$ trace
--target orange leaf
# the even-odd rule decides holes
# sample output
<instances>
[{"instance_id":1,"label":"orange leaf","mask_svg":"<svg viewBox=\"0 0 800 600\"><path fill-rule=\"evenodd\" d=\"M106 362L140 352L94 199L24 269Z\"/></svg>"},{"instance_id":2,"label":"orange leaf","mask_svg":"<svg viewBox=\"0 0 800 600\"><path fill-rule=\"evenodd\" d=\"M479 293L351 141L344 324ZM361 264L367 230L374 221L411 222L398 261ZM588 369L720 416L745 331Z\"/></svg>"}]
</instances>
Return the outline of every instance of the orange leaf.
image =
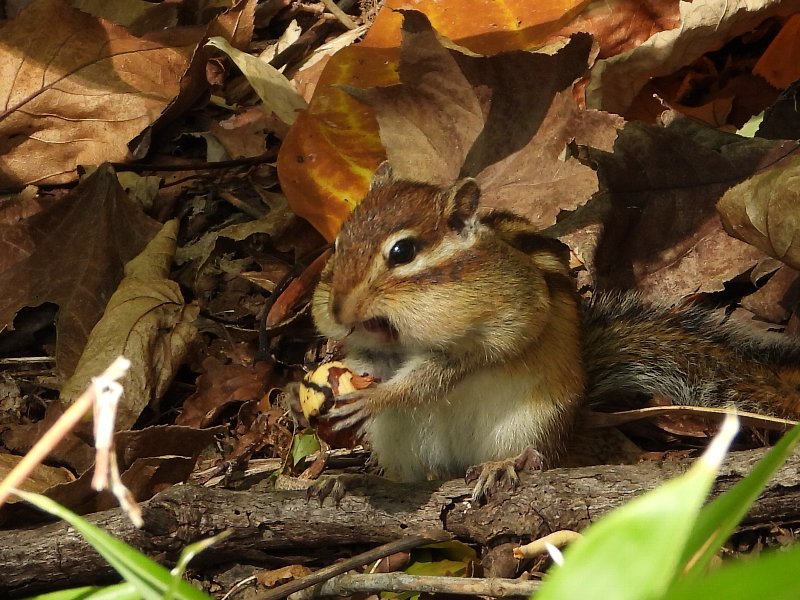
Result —
<instances>
[{"instance_id":1,"label":"orange leaf","mask_svg":"<svg viewBox=\"0 0 800 600\"><path fill-rule=\"evenodd\" d=\"M544 43L549 35L557 31L587 4L587 0L560 0L544 3L537 0L510 0L488 4L471 0L426 0L416 3L400 0L392 0L381 12L364 42L358 46L345 48L332 57L322 73L308 111L301 113L284 140L278 158L278 172L282 187L292 209L307 220L330 241L334 238L342 221L367 191L372 172L386 157L379 135L377 121L371 108L353 98L338 86L365 88L397 84L401 15L391 9L412 8L427 14L436 30L473 50L493 54L501 51L526 48ZM481 18L475 19L476 12L480 12Z\"/></svg>"},{"instance_id":2,"label":"orange leaf","mask_svg":"<svg viewBox=\"0 0 800 600\"><path fill-rule=\"evenodd\" d=\"M512 50L527 49L544 44L550 36L570 21L588 4L589 0L555 0L544 2L537 0L506 0L490 2L477 2L473 0L389 0L379 14L362 45L378 47L396 47L400 44L401 13L395 11L403 9L413 9L424 13L438 32L470 50L486 55Z\"/></svg>"},{"instance_id":3,"label":"orange leaf","mask_svg":"<svg viewBox=\"0 0 800 600\"><path fill-rule=\"evenodd\" d=\"M756 64L753 70L755 74L760 75L773 86L779 89L785 89L793 82L800 79L800 15L793 15L785 24Z\"/></svg>"},{"instance_id":4,"label":"orange leaf","mask_svg":"<svg viewBox=\"0 0 800 600\"><path fill-rule=\"evenodd\" d=\"M321 76L308 110L300 114L281 146L278 158L278 171L282 188L294 212L307 220L330 241L335 237L341 222L367 191L372 172L386 156L379 139L377 122L371 109L334 85L343 84L364 87L389 85L398 82L395 67L399 49L381 49L357 47L347 47L331 58Z\"/></svg>"}]
</instances>

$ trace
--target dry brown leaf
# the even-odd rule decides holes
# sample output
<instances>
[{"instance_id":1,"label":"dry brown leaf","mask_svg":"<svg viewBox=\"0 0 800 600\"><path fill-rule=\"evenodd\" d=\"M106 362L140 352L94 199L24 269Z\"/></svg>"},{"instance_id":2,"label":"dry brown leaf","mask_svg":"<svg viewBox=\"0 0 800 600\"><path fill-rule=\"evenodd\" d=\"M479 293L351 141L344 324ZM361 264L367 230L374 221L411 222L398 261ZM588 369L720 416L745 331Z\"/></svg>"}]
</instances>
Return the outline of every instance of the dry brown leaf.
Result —
<instances>
[{"instance_id":1,"label":"dry brown leaf","mask_svg":"<svg viewBox=\"0 0 800 600\"><path fill-rule=\"evenodd\" d=\"M784 89L800 78L800 63L797 59L800 55L800 15L793 15L783 26L781 30L753 68L753 74L761 76L776 88Z\"/></svg>"},{"instance_id":2,"label":"dry brown leaf","mask_svg":"<svg viewBox=\"0 0 800 600\"><path fill-rule=\"evenodd\" d=\"M741 300L742 306L760 319L769 323L785 323L790 317L795 308L800 302L800 274L794 269L782 266L774 273L766 284L757 291Z\"/></svg>"},{"instance_id":3,"label":"dry brown leaf","mask_svg":"<svg viewBox=\"0 0 800 600\"><path fill-rule=\"evenodd\" d=\"M125 391L117 413L117 429L129 429L147 405L158 401L182 363L189 347L198 333L193 323L199 312L195 305L186 305L177 283L167 279L176 247L177 221L169 221L148 245L145 250L125 266L125 277L109 301L103 316L92 331L75 372L61 389L60 403L68 404L82 392L93 377L116 356L122 355L133 362L129 372L121 381Z\"/></svg>"},{"instance_id":4,"label":"dry brown leaf","mask_svg":"<svg viewBox=\"0 0 800 600\"><path fill-rule=\"evenodd\" d=\"M589 36L578 34L552 55L516 51L492 57L468 55L443 47L423 13L407 11L404 16L399 72L400 84L362 90L350 89L355 96L369 102L377 114L383 146L397 176L446 185L460 176L476 176L485 169L523 148L539 128L556 93L569 85L586 70L591 43Z\"/></svg>"},{"instance_id":5,"label":"dry brown leaf","mask_svg":"<svg viewBox=\"0 0 800 600\"><path fill-rule=\"evenodd\" d=\"M760 23L771 17L796 13L800 8L800 0L763 0L756 2L745 0L705 0L701 2L680 1L680 26L658 32L639 46L621 54L597 62L593 68L590 83L586 91L587 106L625 115L640 92L651 78L671 74L683 66L691 63L707 52L720 48L725 42L752 30Z\"/></svg>"},{"instance_id":6,"label":"dry brown leaf","mask_svg":"<svg viewBox=\"0 0 800 600\"><path fill-rule=\"evenodd\" d=\"M594 170L569 156L566 148L572 142L604 150L611 150L619 129L625 122L615 115L591 110L579 110L570 91L556 93L537 132L521 150L483 170L477 177L483 191L482 200L487 206L507 210L524 216L543 229L554 224L561 211L570 211L585 204L598 190L598 178Z\"/></svg>"},{"instance_id":7,"label":"dry brown leaf","mask_svg":"<svg viewBox=\"0 0 800 600\"><path fill-rule=\"evenodd\" d=\"M232 240L237 243L242 242L255 235L266 235L274 247L281 252L294 252L296 256L303 256L324 243L307 224L290 210L283 195L263 193L265 200L270 206L269 212L262 218L230 225L218 231L207 231L198 239L178 248L176 256L176 264L185 265L181 280L194 287L210 272L216 271L219 267L214 261L220 260L219 255L228 251L220 249L220 240Z\"/></svg>"},{"instance_id":8,"label":"dry brown leaf","mask_svg":"<svg viewBox=\"0 0 800 600\"><path fill-rule=\"evenodd\" d=\"M259 583L267 588L271 588L287 581L299 579L310 574L311 570L307 567L300 565L290 565L276 569L261 571L255 575Z\"/></svg>"},{"instance_id":9,"label":"dry brown leaf","mask_svg":"<svg viewBox=\"0 0 800 600\"><path fill-rule=\"evenodd\" d=\"M45 184L65 183L76 179L76 165L95 165L107 161L124 161L128 156L128 143L156 120L180 91L180 81L189 64L189 58L201 36L201 31L173 30L167 43L134 37L122 27L79 11L62 0L35 0L16 17L0 26L0 106L0 154L5 158L0 164L0 186L17 188L30 183Z\"/></svg>"},{"instance_id":10,"label":"dry brown leaf","mask_svg":"<svg viewBox=\"0 0 800 600\"><path fill-rule=\"evenodd\" d=\"M236 159L263 155L266 151L265 140L267 133L274 130L273 122L274 118L269 115L260 107L250 107L235 115L221 121L212 123L209 132L215 136L231 158Z\"/></svg>"},{"instance_id":11,"label":"dry brown leaf","mask_svg":"<svg viewBox=\"0 0 800 600\"><path fill-rule=\"evenodd\" d=\"M199 429L176 426L157 426L135 431L120 431L116 435L117 458L123 481L130 489L135 490L137 501L146 500L158 491L170 485L180 483L186 480L199 455L221 432L221 428ZM51 487L44 493L61 504L81 513L92 512L116 506L116 502L110 494L104 493L98 494L90 487L94 470L88 469L75 481Z\"/></svg>"},{"instance_id":12,"label":"dry brown leaf","mask_svg":"<svg viewBox=\"0 0 800 600\"><path fill-rule=\"evenodd\" d=\"M67 483L75 480L74 476L68 469L61 467L53 467L40 464L33 471L25 480L21 487L21 490L39 493L56 485ZM22 460L22 457L5 453L0 453L0 480L4 479L9 472ZM9 505L19 501L13 497L8 500Z\"/></svg>"},{"instance_id":13,"label":"dry brown leaf","mask_svg":"<svg viewBox=\"0 0 800 600\"><path fill-rule=\"evenodd\" d=\"M424 16L409 10L405 15L400 61L400 84L352 91L355 96L369 102L378 118L382 143L397 176L446 185L461 176L474 176L482 186L484 204L521 213L543 227L554 223L558 212L584 203L597 189L596 174L587 166L565 158L566 145L577 136L582 142L609 149L622 120L604 113L579 111L569 91L561 92L585 71L592 41L585 34L577 34L568 41L540 53L512 52L490 57L468 55L443 47Z\"/></svg>"},{"instance_id":14,"label":"dry brown leaf","mask_svg":"<svg viewBox=\"0 0 800 600\"><path fill-rule=\"evenodd\" d=\"M259 401L247 402L241 406L237 416L237 424L235 432L236 440L235 446L227 453L226 460L237 462L245 462L258 452L274 457L278 456L283 457L287 456L294 436L288 427L290 421L282 408L271 398L277 394L277 390L273 390Z\"/></svg>"},{"instance_id":15,"label":"dry brown leaf","mask_svg":"<svg viewBox=\"0 0 800 600\"><path fill-rule=\"evenodd\" d=\"M267 315L266 326L270 328L286 322L299 313L303 305L309 302L312 292L327 261L333 252L329 249L323 252L296 277L294 278L273 303Z\"/></svg>"},{"instance_id":16,"label":"dry brown leaf","mask_svg":"<svg viewBox=\"0 0 800 600\"><path fill-rule=\"evenodd\" d=\"M267 381L272 369L268 362L259 362L252 366L246 366L234 363L224 364L214 357L210 356L203 361L202 374L198 377L196 391L183 402L183 410L176 420L176 424L197 427L206 427L215 422L221 412L228 408L231 404L238 404L258 399L265 393Z\"/></svg>"},{"instance_id":17,"label":"dry brown leaf","mask_svg":"<svg viewBox=\"0 0 800 600\"><path fill-rule=\"evenodd\" d=\"M225 3L225 6L231 5L224 12L216 17L209 25L207 37L222 36L230 42L236 48L245 49L252 39L255 25L255 16L258 0L241 0L237 2ZM279 4L284 0L274 3L276 11L283 7ZM262 2L261 10L265 8Z\"/></svg>"},{"instance_id":18,"label":"dry brown leaf","mask_svg":"<svg viewBox=\"0 0 800 600\"><path fill-rule=\"evenodd\" d=\"M178 4L169 2L153 3L142 0L126 0L122 2L109 2L105 0L71 0L70 5L88 14L105 19L126 27L133 35L140 35L149 31L178 26L180 12Z\"/></svg>"},{"instance_id":19,"label":"dry brown leaf","mask_svg":"<svg viewBox=\"0 0 800 600\"><path fill-rule=\"evenodd\" d=\"M635 48L657 32L672 29L678 25L680 20L679 3L674 0L591 0L578 16L557 33L567 35L576 32L590 32L599 46L598 58L607 58Z\"/></svg>"},{"instance_id":20,"label":"dry brown leaf","mask_svg":"<svg viewBox=\"0 0 800 600\"><path fill-rule=\"evenodd\" d=\"M28 186L21 191L7 198L0 205L0 269L0 273L4 272L20 261L24 260L32 254L36 247L36 240L27 227L23 226L28 219L58 202L57 197L47 196L37 196L38 190L35 186Z\"/></svg>"},{"instance_id":21,"label":"dry brown leaf","mask_svg":"<svg viewBox=\"0 0 800 600\"><path fill-rule=\"evenodd\" d=\"M732 236L747 242L796 269L800 269L800 158L797 154L797 143L787 142L783 145L786 152L792 152L792 156L761 172L727 191L717 205L725 228Z\"/></svg>"},{"instance_id":22,"label":"dry brown leaf","mask_svg":"<svg viewBox=\"0 0 800 600\"><path fill-rule=\"evenodd\" d=\"M58 304L56 357L58 371L65 376L73 372L89 333L102 314L108 299L120 281L125 263L139 253L158 228L158 224L143 213L140 208L127 198L110 167L102 166L80 183L68 196L55 203L49 202L46 209L14 225L0 225L0 256L17 255L14 265L0 273L0 326L10 326L17 311L26 306L38 306L46 302ZM103 371L107 363L93 374Z\"/></svg>"},{"instance_id":23,"label":"dry brown leaf","mask_svg":"<svg viewBox=\"0 0 800 600\"><path fill-rule=\"evenodd\" d=\"M714 205L730 186L749 176L764 163L769 164L772 156L786 154L782 143L738 137L701 126L687 119L677 119L667 127L629 123L620 131L612 154L589 149L587 161L596 165L603 188L592 201L563 220L550 231L569 243L594 275L598 288L640 288L665 301L676 301L696 291L720 291L724 283L758 264L765 256L761 251L726 235Z\"/></svg>"}]
</instances>

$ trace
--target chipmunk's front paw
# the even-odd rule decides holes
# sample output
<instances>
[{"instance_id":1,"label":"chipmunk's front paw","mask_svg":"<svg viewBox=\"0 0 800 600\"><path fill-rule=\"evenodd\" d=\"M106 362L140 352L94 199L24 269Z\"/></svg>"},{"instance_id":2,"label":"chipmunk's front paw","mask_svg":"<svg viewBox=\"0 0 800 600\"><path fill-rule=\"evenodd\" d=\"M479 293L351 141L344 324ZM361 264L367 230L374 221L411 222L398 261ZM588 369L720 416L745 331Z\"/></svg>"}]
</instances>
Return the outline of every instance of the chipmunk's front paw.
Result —
<instances>
[{"instance_id":1,"label":"chipmunk's front paw","mask_svg":"<svg viewBox=\"0 0 800 600\"><path fill-rule=\"evenodd\" d=\"M489 461L472 467L467 471L465 479L468 484L475 482L472 497L473 504L478 505L484 504L490 496L502 489L515 490L519 484L518 471L538 471L543 469L545 464L543 455L533 447L527 447L518 457L497 461Z\"/></svg>"},{"instance_id":2,"label":"chipmunk's front paw","mask_svg":"<svg viewBox=\"0 0 800 600\"><path fill-rule=\"evenodd\" d=\"M369 390L360 390L337 397L328 411L318 417L318 421L325 423L332 431L353 431L357 438L364 438L366 426L372 416L371 404L369 400Z\"/></svg>"}]
</instances>

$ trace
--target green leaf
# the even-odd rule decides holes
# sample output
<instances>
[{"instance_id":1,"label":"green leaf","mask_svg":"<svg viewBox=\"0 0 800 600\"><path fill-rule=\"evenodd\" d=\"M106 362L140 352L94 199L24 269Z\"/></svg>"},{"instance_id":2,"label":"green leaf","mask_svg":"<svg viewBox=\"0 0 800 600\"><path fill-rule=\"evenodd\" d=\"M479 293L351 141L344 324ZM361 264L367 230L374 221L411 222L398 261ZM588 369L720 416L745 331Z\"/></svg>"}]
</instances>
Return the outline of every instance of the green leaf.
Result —
<instances>
[{"instance_id":1,"label":"green leaf","mask_svg":"<svg viewBox=\"0 0 800 600\"><path fill-rule=\"evenodd\" d=\"M615 510L587 529L585 536L569 547L564 554L564 565L553 569L537 595L537 600L576 598L583 600L623 600L659 597L668 589L681 565L680 561L698 514L710 490L724 455L738 428L735 418L728 418L719 433L702 457L683 475Z\"/></svg>"},{"instance_id":2,"label":"green leaf","mask_svg":"<svg viewBox=\"0 0 800 600\"><path fill-rule=\"evenodd\" d=\"M464 543L457 540L449 540L449 541L427 544L421 548L433 550L432 554L438 557L446 558L453 561L460 561L464 562L475 561L479 558L475 549Z\"/></svg>"},{"instance_id":3,"label":"green leaf","mask_svg":"<svg viewBox=\"0 0 800 600\"><path fill-rule=\"evenodd\" d=\"M312 431L307 431L294 437L291 451L292 465L295 466L302 460L320 450L320 445L317 437Z\"/></svg>"},{"instance_id":4,"label":"green leaf","mask_svg":"<svg viewBox=\"0 0 800 600\"><path fill-rule=\"evenodd\" d=\"M761 113L750 118L750 120L746 123L736 133L741 136L749 138L755 137L762 123L764 116L764 112Z\"/></svg>"},{"instance_id":5,"label":"green leaf","mask_svg":"<svg viewBox=\"0 0 800 600\"><path fill-rule=\"evenodd\" d=\"M788 550L774 551L762 555L756 559L733 561L724 565L718 570L700 579L680 580L661 600L789 600L796 600L800 595L800 586L797 575L800 570L800 545Z\"/></svg>"},{"instance_id":6,"label":"green leaf","mask_svg":"<svg viewBox=\"0 0 800 600\"><path fill-rule=\"evenodd\" d=\"M40 509L64 520L74 527L113 568L129 583L135 587L138 594L147 600L160 600L173 586L173 577L169 571L149 558L45 496L19 491L14 494ZM187 581L179 580L174 597L184 600L208 600L209 597L193 587Z\"/></svg>"},{"instance_id":7,"label":"green leaf","mask_svg":"<svg viewBox=\"0 0 800 600\"><path fill-rule=\"evenodd\" d=\"M707 505L700 513L689 538L681 561L686 567L686 577L693 578L705 571L711 559L722 546L748 511L770 479L794 450L800 440L800 424L784 435L780 441L757 463L750 474L728 491Z\"/></svg>"},{"instance_id":8,"label":"green leaf","mask_svg":"<svg viewBox=\"0 0 800 600\"><path fill-rule=\"evenodd\" d=\"M429 562L416 561L405 570L406 574L422 576L441 576L458 577L466 575L468 563L463 561L456 561L445 559Z\"/></svg>"}]
</instances>

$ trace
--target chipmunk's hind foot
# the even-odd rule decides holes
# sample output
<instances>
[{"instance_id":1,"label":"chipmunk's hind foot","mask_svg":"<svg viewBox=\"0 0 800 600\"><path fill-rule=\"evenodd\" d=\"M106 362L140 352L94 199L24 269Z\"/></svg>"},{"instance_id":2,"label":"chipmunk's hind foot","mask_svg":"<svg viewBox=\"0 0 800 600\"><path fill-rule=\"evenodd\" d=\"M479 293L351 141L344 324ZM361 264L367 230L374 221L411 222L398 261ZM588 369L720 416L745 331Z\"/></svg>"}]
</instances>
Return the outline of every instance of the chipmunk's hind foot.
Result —
<instances>
[{"instance_id":1,"label":"chipmunk's hind foot","mask_svg":"<svg viewBox=\"0 0 800 600\"><path fill-rule=\"evenodd\" d=\"M518 473L522 471L539 471L544 468L545 462L543 455L533 447L529 446L518 457L497 461L489 461L472 467L467 471L465 479L468 484L475 482L472 497L473 505L481 505L487 502L490 497L500 490L514 491L519 486L519 478Z\"/></svg>"}]
</instances>

